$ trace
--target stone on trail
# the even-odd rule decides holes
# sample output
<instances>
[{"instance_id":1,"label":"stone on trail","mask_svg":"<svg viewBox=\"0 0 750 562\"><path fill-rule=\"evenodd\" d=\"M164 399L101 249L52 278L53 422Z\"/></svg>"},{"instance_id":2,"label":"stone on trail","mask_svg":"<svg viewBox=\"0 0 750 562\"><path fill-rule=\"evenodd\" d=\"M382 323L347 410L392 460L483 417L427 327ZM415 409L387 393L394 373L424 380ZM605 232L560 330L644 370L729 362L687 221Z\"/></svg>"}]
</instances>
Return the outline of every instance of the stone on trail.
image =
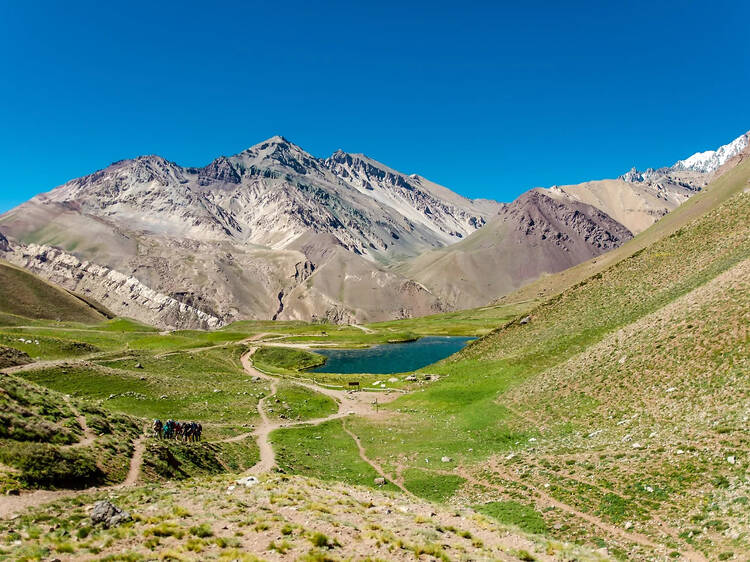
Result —
<instances>
[{"instance_id":1,"label":"stone on trail","mask_svg":"<svg viewBox=\"0 0 750 562\"><path fill-rule=\"evenodd\" d=\"M124 522L129 521L132 519L129 513L121 509L110 502L105 500L102 500L95 503L90 517L93 524L102 523L105 528L114 527Z\"/></svg>"},{"instance_id":2,"label":"stone on trail","mask_svg":"<svg viewBox=\"0 0 750 562\"><path fill-rule=\"evenodd\" d=\"M237 480L236 483L243 486L248 487L248 488L256 485L259 481L257 477L253 476L247 476L249 477L244 477Z\"/></svg>"}]
</instances>

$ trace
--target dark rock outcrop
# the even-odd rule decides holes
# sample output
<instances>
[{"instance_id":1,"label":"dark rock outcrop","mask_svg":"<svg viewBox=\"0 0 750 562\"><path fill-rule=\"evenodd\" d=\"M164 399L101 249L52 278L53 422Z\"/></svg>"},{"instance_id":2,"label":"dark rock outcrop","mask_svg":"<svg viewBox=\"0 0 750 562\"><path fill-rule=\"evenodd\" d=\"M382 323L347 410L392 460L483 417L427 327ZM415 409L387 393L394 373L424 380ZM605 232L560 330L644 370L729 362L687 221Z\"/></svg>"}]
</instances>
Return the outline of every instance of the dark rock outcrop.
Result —
<instances>
[{"instance_id":1,"label":"dark rock outcrop","mask_svg":"<svg viewBox=\"0 0 750 562\"><path fill-rule=\"evenodd\" d=\"M133 520L130 514L106 500L97 501L94 506L90 516L92 523L97 524L101 524L106 528L114 527L122 523Z\"/></svg>"},{"instance_id":2,"label":"dark rock outcrop","mask_svg":"<svg viewBox=\"0 0 750 562\"><path fill-rule=\"evenodd\" d=\"M10 347L0 346L0 369L16 366L28 364L32 362L32 360L30 356L24 352Z\"/></svg>"}]
</instances>

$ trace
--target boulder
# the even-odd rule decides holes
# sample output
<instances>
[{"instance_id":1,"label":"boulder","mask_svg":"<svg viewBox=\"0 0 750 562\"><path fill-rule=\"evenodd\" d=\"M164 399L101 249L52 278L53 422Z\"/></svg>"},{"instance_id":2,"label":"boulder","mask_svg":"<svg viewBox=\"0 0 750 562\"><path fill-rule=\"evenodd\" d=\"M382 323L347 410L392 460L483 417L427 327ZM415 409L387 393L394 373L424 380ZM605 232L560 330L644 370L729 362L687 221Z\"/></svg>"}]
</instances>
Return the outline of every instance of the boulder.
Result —
<instances>
[{"instance_id":1,"label":"boulder","mask_svg":"<svg viewBox=\"0 0 750 562\"><path fill-rule=\"evenodd\" d=\"M257 485L259 481L257 477L253 476L247 476L249 477L244 477L237 480L236 483L238 484L249 488L250 487Z\"/></svg>"},{"instance_id":2,"label":"boulder","mask_svg":"<svg viewBox=\"0 0 750 562\"><path fill-rule=\"evenodd\" d=\"M102 500L95 503L90 517L93 524L101 523L106 528L114 527L124 522L132 520L132 518L128 512L121 509L110 502L105 500Z\"/></svg>"},{"instance_id":3,"label":"boulder","mask_svg":"<svg viewBox=\"0 0 750 562\"><path fill-rule=\"evenodd\" d=\"M447 456L443 456L441 459L441 462L446 463L448 463L452 461L452 458Z\"/></svg>"},{"instance_id":4,"label":"boulder","mask_svg":"<svg viewBox=\"0 0 750 562\"><path fill-rule=\"evenodd\" d=\"M531 317L530 316L526 316L520 320L519 323L519 324L523 325L527 324L531 321Z\"/></svg>"},{"instance_id":5,"label":"boulder","mask_svg":"<svg viewBox=\"0 0 750 562\"><path fill-rule=\"evenodd\" d=\"M382 486L386 484L386 482L385 478L381 477L378 477L374 479L374 484L378 486Z\"/></svg>"},{"instance_id":6,"label":"boulder","mask_svg":"<svg viewBox=\"0 0 750 562\"><path fill-rule=\"evenodd\" d=\"M406 381L413 382L417 380L417 377L413 375L410 375L405 378Z\"/></svg>"}]
</instances>

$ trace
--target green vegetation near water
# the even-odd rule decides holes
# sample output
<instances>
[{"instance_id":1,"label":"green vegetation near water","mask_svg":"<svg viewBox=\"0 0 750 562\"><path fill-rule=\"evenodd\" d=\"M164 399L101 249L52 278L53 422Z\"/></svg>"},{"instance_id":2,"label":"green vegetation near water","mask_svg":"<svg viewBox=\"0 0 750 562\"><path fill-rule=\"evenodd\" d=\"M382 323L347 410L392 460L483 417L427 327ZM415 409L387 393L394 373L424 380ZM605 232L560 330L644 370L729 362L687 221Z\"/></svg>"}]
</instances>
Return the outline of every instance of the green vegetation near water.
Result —
<instances>
[{"instance_id":1,"label":"green vegetation near water","mask_svg":"<svg viewBox=\"0 0 750 562\"><path fill-rule=\"evenodd\" d=\"M356 327L290 322L238 322L216 332L182 331L165 334L127 319L84 321L78 299L37 284L28 298L63 299L67 317L58 321L38 314L22 319L8 298L0 302L0 345L36 360L68 359L3 376L0 397L0 488L82 486L116 482L124 478L134 439L153 417L202 421L206 442L197 445L149 441L144 458L145 479L178 479L246 469L259 459L256 443L243 437L258 420L258 401L270 393L269 383L250 380L240 361L250 337L349 347L408 340L421 335L486 335L456 355L420 371L440 376L403 385L411 392L381 407L387 414L278 429L270 435L279 468L284 472L372 487L379 473L364 459L346 428L355 433L369 456L413 493L436 502L466 501L486 515L529 531L608 548L615 557L648 557L654 553L614 532L601 539L591 537L610 526L638 530L674 553L696 548L710 558L747 548L747 537L728 533L747 525L746 421L748 348L747 334L750 195L743 191L750 169L747 162L603 261L607 268L589 264L539 282L537 294L525 289L499 304L470 311ZM268 406L278 419L309 420L335 413L336 403L285 378ZM288 377L302 377L305 369L322 364L324 357L302 350L260 344L253 360L262 371ZM91 447L76 447L84 435L75 411L84 415L99 437ZM316 376L327 383L346 385L349 380L372 382L371 375ZM19 272L5 268L1 273L18 286ZM667 534L654 521L675 528Z\"/></svg>"},{"instance_id":2,"label":"green vegetation near water","mask_svg":"<svg viewBox=\"0 0 750 562\"><path fill-rule=\"evenodd\" d=\"M279 347L264 347L256 351L253 357L253 361L256 367L266 372L282 374L292 372L299 372L325 364L325 357L314 353L299 349Z\"/></svg>"}]
</instances>

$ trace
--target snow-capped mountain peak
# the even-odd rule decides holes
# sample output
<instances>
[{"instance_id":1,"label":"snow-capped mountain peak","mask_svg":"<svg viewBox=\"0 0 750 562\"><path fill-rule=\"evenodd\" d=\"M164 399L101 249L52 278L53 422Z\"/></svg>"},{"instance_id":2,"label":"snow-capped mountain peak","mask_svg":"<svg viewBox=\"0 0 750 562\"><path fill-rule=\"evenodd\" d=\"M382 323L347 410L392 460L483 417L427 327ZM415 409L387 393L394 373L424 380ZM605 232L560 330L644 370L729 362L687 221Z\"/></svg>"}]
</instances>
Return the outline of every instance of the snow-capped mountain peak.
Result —
<instances>
[{"instance_id":1,"label":"snow-capped mountain peak","mask_svg":"<svg viewBox=\"0 0 750 562\"><path fill-rule=\"evenodd\" d=\"M748 142L750 138L750 132L748 132L729 143L718 148L719 149L695 153L691 156L674 164L673 169L682 170L687 170L705 173L710 173L716 170L732 157L741 152L748 146Z\"/></svg>"}]
</instances>

